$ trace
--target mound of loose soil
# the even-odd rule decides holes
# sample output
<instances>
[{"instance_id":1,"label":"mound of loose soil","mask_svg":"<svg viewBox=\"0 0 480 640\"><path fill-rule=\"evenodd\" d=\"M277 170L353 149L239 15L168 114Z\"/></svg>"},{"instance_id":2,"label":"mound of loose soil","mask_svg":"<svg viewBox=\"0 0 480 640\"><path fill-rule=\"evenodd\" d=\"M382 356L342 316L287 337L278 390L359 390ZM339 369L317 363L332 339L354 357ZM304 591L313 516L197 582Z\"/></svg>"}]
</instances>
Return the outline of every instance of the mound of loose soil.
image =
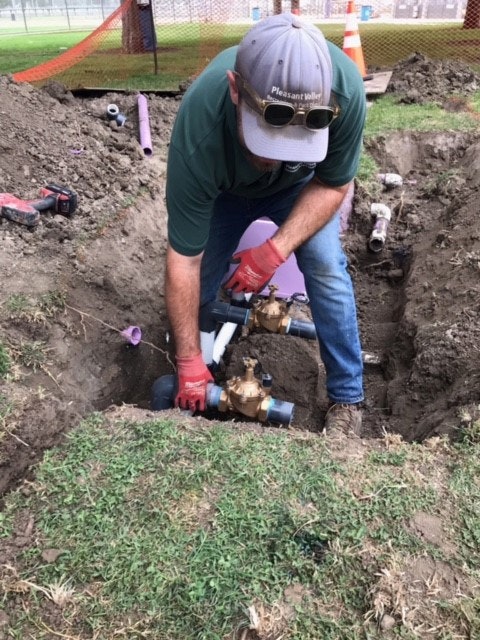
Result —
<instances>
[{"instance_id":1,"label":"mound of loose soil","mask_svg":"<svg viewBox=\"0 0 480 640\"><path fill-rule=\"evenodd\" d=\"M16 363L0 388L2 416L7 416L1 447L0 492L20 478L35 460L85 413L124 403L148 409L152 382L163 374L172 373L163 290L163 266L166 242L165 163L170 132L179 100L148 95L148 102L153 154L146 157L139 142L137 95L109 93L95 99L75 97L57 85L38 89L0 77L0 190L25 199L36 199L40 187L55 182L78 192L78 210L72 218L45 212L35 230L4 219L0 220L2 290L0 296L0 339ZM480 186L480 136L459 134L413 135L406 132L370 143L369 150L385 172L400 173L403 185L383 190L379 200L391 208L392 218L385 247L379 254L367 251L367 240L372 229L371 200L358 185L345 241L357 294L359 319L365 356L365 437L376 437L386 429L398 432L408 439L421 439L436 433L455 433L461 408L480 402L479 350L480 264L480 234L478 230L478 201ZM292 337L255 332L236 338L227 351L221 377L240 373L244 356L257 357L263 370L273 375L273 396L296 403L294 429L320 430L325 410L324 375L316 343ZM414 58L396 70L393 85L399 92L401 75L410 89L417 80L419 60ZM133 325L141 327L143 341L135 348L121 336L121 330ZM120 127L106 117L107 106L115 102L127 120ZM422 60L422 73L431 88L439 75L437 66ZM443 89L447 94L466 78L451 65L451 83ZM308 316L308 308L293 309Z\"/></svg>"},{"instance_id":2,"label":"mound of loose soil","mask_svg":"<svg viewBox=\"0 0 480 640\"><path fill-rule=\"evenodd\" d=\"M388 91L399 95L399 102L423 104L427 102L438 102L442 103L450 96L455 94L463 96L479 90L480 86L480 74L475 73L472 69L460 61L442 60L433 60L420 53L415 53L393 67L393 72L387 90Z\"/></svg>"}]
</instances>

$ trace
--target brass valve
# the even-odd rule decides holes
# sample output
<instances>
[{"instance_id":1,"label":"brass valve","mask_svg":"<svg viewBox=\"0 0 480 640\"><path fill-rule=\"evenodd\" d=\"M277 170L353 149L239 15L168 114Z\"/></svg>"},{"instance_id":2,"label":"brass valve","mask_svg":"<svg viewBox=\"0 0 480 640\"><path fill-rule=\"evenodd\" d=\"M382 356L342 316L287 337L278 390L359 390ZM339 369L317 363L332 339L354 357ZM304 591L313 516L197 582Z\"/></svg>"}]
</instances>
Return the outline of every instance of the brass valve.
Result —
<instances>
[{"instance_id":1,"label":"brass valve","mask_svg":"<svg viewBox=\"0 0 480 640\"><path fill-rule=\"evenodd\" d=\"M269 285L269 295L268 299L258 301L253 305L252 312L249 324L249 328L261 327L266 329L271 332L285 334L288 328L290 320L288 312L288 308L286 303L275 298L275 293L278 289L278 285Z\"/></svg>"},{"instance_id":2,"label":"brass valve","mask_svg":"<svg viewBox=\"0 0 480 640\"><path fill-rule=\"evenodd\" d=\"M232 410L249 417L257 419L262 422L267 421L267 416L272 400L270 395L271 377L266 375L263 383L254 376L254 370L258 360L251 358L244 358L245 370L244 376L235 376L228 380L220 395L218 406L218 411L225 411Z\"/></svg>"}]
</instances>

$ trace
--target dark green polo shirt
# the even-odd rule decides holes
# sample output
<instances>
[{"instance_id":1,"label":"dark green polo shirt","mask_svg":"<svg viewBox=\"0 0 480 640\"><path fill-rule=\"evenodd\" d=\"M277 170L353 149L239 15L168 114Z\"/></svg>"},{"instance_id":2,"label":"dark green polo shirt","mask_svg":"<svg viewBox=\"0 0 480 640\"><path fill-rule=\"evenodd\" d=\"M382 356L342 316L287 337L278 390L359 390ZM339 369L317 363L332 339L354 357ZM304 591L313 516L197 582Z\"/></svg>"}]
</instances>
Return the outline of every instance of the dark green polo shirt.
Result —
<instances>
[{"instance_id":1,"label":"dark green polo shirt","mask_svg":"<svg viewBox=\"0 0 480 640\"><path fill-rule=\"evenodd\" d=\"M168 237L171 245L180 254L189 256L198 255L204 248L208 238L210 221L216 197L224 191L251 198L268 196L286 188L303 179L314 169L316 176L328 185L341 186L351 181L356 174L361 150L366 107L365 93L362 79L354 62L333 44L328 43L334 71L332 89L341 111L330 127L328 154L322 163L283 163L278 171L262 173L251 165L238 141L237 133L236 110L230 98L226 71L234 69L237 46L219 53L189 88L182 100L173 129L168 153L167 184Z\"/></svg>"}]
</instances>

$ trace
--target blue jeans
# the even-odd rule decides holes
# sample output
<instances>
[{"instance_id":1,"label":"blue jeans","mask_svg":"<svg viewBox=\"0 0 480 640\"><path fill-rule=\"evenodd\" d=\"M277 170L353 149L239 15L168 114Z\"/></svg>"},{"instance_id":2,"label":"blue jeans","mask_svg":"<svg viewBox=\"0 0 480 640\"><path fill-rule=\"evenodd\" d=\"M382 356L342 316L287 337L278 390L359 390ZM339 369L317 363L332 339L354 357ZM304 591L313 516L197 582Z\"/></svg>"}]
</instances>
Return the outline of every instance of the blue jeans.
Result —
<instances>
[{"instance_id":1,"label":"blue jeans","mask_svg":"<svg viewBox=\"0 0 480 640\"><path fill-rule=\"evenodd\" d=\"M320 354L326 370L326 386L329 399L337 403L358 403L364 399L362 378L363 368L353 287L347 268L347 261L339 238L340 218L337 213L326 226L297 249L295 253L299 269L303 275L319 343ZM215 300L223 278L228 269L230 260L238 245L240 238L251 223L261 217L269 217L278 227L287 218L299 193L307 181L305 181L269 197L251 199L224 192L217 198L208 241L202 262L201 283L201 304Z\"/></svg>"}]
</instances>

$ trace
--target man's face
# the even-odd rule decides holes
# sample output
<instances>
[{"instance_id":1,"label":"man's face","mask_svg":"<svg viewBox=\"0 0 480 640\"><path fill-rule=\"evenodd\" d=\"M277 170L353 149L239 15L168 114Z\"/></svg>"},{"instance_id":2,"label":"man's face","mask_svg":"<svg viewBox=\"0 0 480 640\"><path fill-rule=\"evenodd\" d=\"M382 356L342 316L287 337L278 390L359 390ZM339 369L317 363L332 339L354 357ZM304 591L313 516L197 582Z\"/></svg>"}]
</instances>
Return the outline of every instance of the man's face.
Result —
<instances>
[{"instance_id":1,"label":"man's face","mask_svg":"<svg viewBox=\"0 0 480 640\"><path fill-rule=\"evenodd\" d=\"M231 71L227 71L227 76L230 90L230 94L232 101L237 107L237 133L239 141L249 162L258 170L262 172L272 172L281 166L281 161L273 160L265 158L255 155L249 151L245 144L242 127L241 112L238 107L241 99L236 85L235 74Z\"/></svg>"},{"instance_id":2,"label":"man's face","mask_svg":"<svg viewBox=\"0 0 480 640\"><path fill-rule=\"evenodd\" d=\"M237 106L237 133L239 141L249 162L258 170L262 172L273 172L281 166L281 161L274 160L265 158L255 155L249 151L245 144L242 126L242 116L241 111Z\"/></svg>"}]
</instances>

